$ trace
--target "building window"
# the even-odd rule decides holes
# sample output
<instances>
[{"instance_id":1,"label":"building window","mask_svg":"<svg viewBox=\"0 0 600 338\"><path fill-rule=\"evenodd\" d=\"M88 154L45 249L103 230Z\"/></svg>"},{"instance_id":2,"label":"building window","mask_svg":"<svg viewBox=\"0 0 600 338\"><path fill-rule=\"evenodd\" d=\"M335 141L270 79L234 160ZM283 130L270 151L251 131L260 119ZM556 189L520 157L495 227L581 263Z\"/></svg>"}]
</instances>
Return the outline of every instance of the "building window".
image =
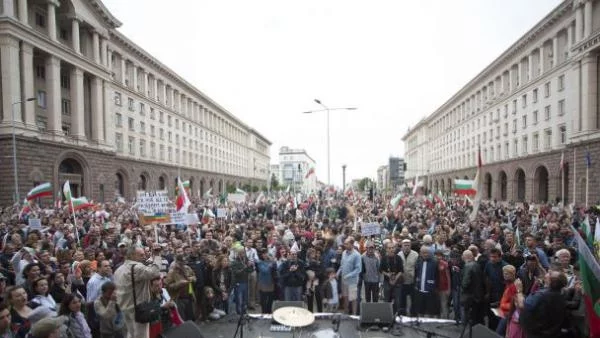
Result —
<instances>
[{"instance_id":1,"label":"building window","mask_svg":"<svg viewBox=\"0 0 600 338\"><path fill-rule=\"evenodd\" d=\"M528 152L528 138L527 136L523 136L522 146L522 150L523 154L527 154Z\"/></svg>"},{"instance_id":2,"label":"building window","mask_svg":"<svg viewBox=\"0 0 600 338\"><path fill-rule=\"evenodd\" d=\"M155 158L155 144L156 143L152 142L150 144L150 156L151 158Z\"/></svg>"},{"instance_id":3,"label":"building window","mask_svg":"<svg viewBox=\"0 0 600 338\"><path fill-rule=\"evenodd\" d=\"M168 133L168 141L171 142L172 142L172 133L170 130Z\"/></svg>"},{"instance_id":4,"label":"building window","mask_svg":"<svg viewBox=\"0 0 600 338\"><path fill-rule=\"evenodd\" d=\"M66 99L62 99L61 102L61 111L62 115L65 115L70 116L71 114L70 105L70 101Z\"/></svg>"},{"instance_id":5,"label":"building window","mask_svg":"<svg viewBox=\"0 0 600 338\"><path fill-rule=\"evenodd\" d=\"M36 10L34 16L35 14L35 24L38 26L43 28L46 27L46 17L44 12L43 14L40 10Z\"/></svg>"},{"instance_id":6,"label":"building window","mask_svg":"<svg viewBox=\"0 0 600 338\"><path fill-rule=\"evenodd\" d=\"M155 127L154 125L150 125L150 133L151 137L155 137Z\"/></svg>"},{"instance_id":7,"label":"building window","mask_svg":"<svg viewBox=\"0 0 600 338\"><path fill-rule=\"evenodd\" d=\"M175 119L175 127L178 131L179 129L179 119Z\"/></svg>"},{"instance_id":8,"label":"building window","mask_svg":"<svg viewBox=\"0 0 600 338\"><path fill-rule=\"evenodd\" d=\"M69 39L68 30L66 29L60 29L60 38L63 40L68 41Z\"/></svg>"},{"instance_id":9,"label":"building window","mask_svg":"<svg viewBox=\"0 0 600 338\"><path fill-rule=\"evenodd\" d=\"M60 80L60 84L61 88L66 89L70 89L70 79L69 74L65 73L61 73Z\"/></svg>"},{"instance_id":10,"label":"building window","mask_svg":"<svg viewBox=\"0 0 600 338\"><path fill-rule=\"evenodd\" d=\"M549 105L544 108L545 119L546 121L550 120L551 112L551 106Z\"/></svg>"},{"instance_id":11,"label":"building window","mask_svg":"<svg viewBox=\"0 0 600 338\"><path fill-rule=\"evenodd\" d=\"M546 98L550 96L550 92L551 86L550 82L546 82L548 83L545 83L544 88L544 97L546 97Z\"/></svg>"},{"instance_id":12,"label":"building window","mask_svg":"<svg viewBox=\"0 0 600 338\"><path fill-rule=\"evenodd\" d=\"M175 141L176 145L179 145L179 135L176 134L175 137Z\"/></svg>"},{"instance_id":13,"label":"building window","mask_svg":"<svg viewBox=\"0 0 600 338\"><path fill-rule=\"evenodd\" d=\"M46 92L42 90L38 90L37 95L37 101L38 107L45 109L46 107Z\"/></svg>"},{"instance_id":14,"label":"building window","mask_svg":"<svg viewBox=\"0 0 600 338\"><path fill-rule=\"evenodd\" d=\"M145 115L145 104L141 102L139 104L139 109L140 115L143 115L141 116Z\"/></svg>"},{"instance_id":15,"label":"building window","mask_svg":"<svg viewBox=\"0 0 600 338\"><path fill-rule=\"evenodd\" d=\"M161 144L159 148L159 152L160 152L159 154L160 160L164 161L165 159L165 146Z\"/></svg>"},{"instance_id":16,"label":"building window","mask_svg":"<svg viewBox=\"0 0 600 338\"><path fill-rule=\"evenodd\" d=\"M551 148L552 138L552 131L551 129L547 129L544 133L544 147L545 149L549 149Z\"/></svg>"},{"instance_id":17,"label":"building window","mask_svg":"<svg viewBox=\"0 0 600 338\"><path fill-rule=\"evenodd\" d=\"M145 122L141 121L140 122L140 128L139 132L142 134L145 134Z\"/></svg>"},{"instance_id":18,"label":"building window","mask_svg":"<svg viewBox=\"0 0 600 338\"><path fill-rule=\"evenodd\" d=\"M538 90L537 88L533 90L532 95L532 99L533 103L537 103L538 99Z\"/></svg>"},{"instance_id":19,"label":"building window","mask_svg":"<svg viewBox=\"0 0 600 338\"><path fill-rule=\"evenodd\" d=\"M565 100L563 99L558 102L558 115L560 116L564 115L565 104Z\"/></svg>"},{"instance_id":20,"label":"building window","mask_svg":"<svg viewBox=\"0 0 600 338\"><path fill-rule=\"evenodd\" d=\"M130 136L128 140L128 146L129 154L134 155L135 155L135 138L131 136Z\"/></svg>"},{"instance_id":21,"label":"building window","mask_svg":"<svg viewBox=\"0 0 600 338\"><path fill-rule=\"evenodd\" d=\"M514 119L513 121L512 132L515 133L516 133L517 129L517 119Z\"/></svg>"},{"instance_id":22,"label":"building window","mask_svg":"<svg viewBox=\"0 0 600 338\"><path fill-rule=\"evenodd\" d=\"M533 152L537 152L538 151L539 141L539 137L538 133L534 133L533 135L532 144L532 150Z\"/></svg>"},{"instance_id":23,"label":"building window","mask_svg":"<svg viewBox=\"0 0 600 338\"><path fill-rule=\"evenodd\" d=\"M168 117L167 115L167 120L169 128L170 127L172 127L172 119L170 115Z\"/></svg>"},{"instance_id":24,"label":"building window","mask_svg":"<svg viewBox=\"0 0 600 338\"><path fill-rule=\"evenodd\" d=\"M134 111L135 109L134 105L134 101L133 98L128 98L128 107L130 111Z\"/></svg>"},{"instance_id":25,"label":"building window","mask_svg":"<svg viewBox=\"0 0 600 338\"><path fill-rule=\"evenodd\" d=\"M123 152L123 137L121 133L116 133L115 136L115 141L117 152Z\"/></svg>"},{"instance_id":26,"label":"building window","mask_svg":"<svg viewBox=\"0 0 600 338\"><path fill-rule=\"evenodd\" d=\"M536 125L538 122L538 111L536 110L532 112L532 121L533 125Z\"/></svg>"},{"instance_id":27,"label":"building window","mask_svg":"<svg viewBox=\"0 0 600 338\"><path fill-rule=\"evenodd\" d=\"M522 128L525 129L527 128L527 115L523 115L522 118Z\"/></svg>"},{"instance_id":28,"label":"building window","mask_svg":"<svg viewBox=\"0 0 600 338\"><path fill-rule=\"evenodd\" d=\"M173 147L168 147L168 161L173 161L172 148Z\"/></svg>"},{"instance_id":29,"label":"building window","mask_svg":"<svg viewBox=\"0 0 600 338\"><path fill-rule=\"evenodd\" d=\"M40 79L45 79L45 66L43 65L38 65L34 68L36 68L36 77Z\"/></svg>"},{"instance_id":30,"label":"building window","mask_svg":"<svg viewBox=\"0 0 600 338\"><path fill-rule=\"evenodd\" d=\"M161 111L159 111L159 121L160 123L164 123L164 113Z\"/></svg>"},{"instance_id":31,"label":"building window","mask_svg":"<svg viewBox=\"0 0 600 338\"><path fill-rule=\"evenodd\" d=\"M513 104L512 111L513 114L516 114L517 108L517 100L515 100L517 99L513 100Z\"/></svg>"},{"instance_id":32,"label":"building window","mask_svg":"<svg viewBox=\"0 0 600 338\"><path fill-rule=\"evenodd\" d=\"M116 113L115 116L115 126L118 127L122 127L122 115L120 113Z\"/></svg>"},{"instance_id":33,"label":"building window","mask_svg":"<svg viewBox=\"0 0 600 338\"><path fill-rule=\"evenodd\" d=\"M508 116L508 104L505 104L504 107L504 118L507 118Z\"/></svg>"},{"instance_id":34,"label":"building window","mask_svg":"<svg viewBox=\"0 0 600 338\"><path fill-rule=\"evenodd\" d=\"M145 152L146 145L145 140L140 139L139 146L139 151L140 157L146 157L146 150Z\"/></svg>"},{"instance_id":35,"label":"building window","mask_svg":"<svg viewBox=\"0 0 600 338\"><path fill-rule=\"evenodd\" d=\"M122 105L122 100L121 93L117 92L115 92L114 99L115 105L120 106Z\"/></svg>"},{"instance_id":36,"label":"building window","mask_svg":"<svg viewBox=\"0 0 600 338\"><path fill-rule=\"evenodd\" d=\"M505 159L508 159L510 155L509 152L509 142L507 142L505 143L504 152L505 154L504 155Z\"/></svg>"},{"instance_id":37,"label":"building window","mask_svg":"<svg viewBox=\"0 0 600 338\"><path fill-rule=\"evenodd\" d=\"M133 118L129 118L128 121L128 127L130 131L135 131L135 120Z\"/></svg>"},{"instance_id":38,"label":"building window","mask_svg":"<svg viewBox=\"0 0 600 338\"><path fill-rule=\"evenodd\" d=\"M162 128L160 128L159 132L159 136L161 140L164 140L164 129Z\"/></svg>"},{"instance_id":39,"label":"building window","mask_svg":"<svg viewBox=\"0 0 600 338\"><path fill-rule=\"evenodd\" d=\"M566 132L566 127L567 126L563 125L559 127L560 140L560 144L566 144L567 137Z\"/></svg>"},{"instance_id":40,"label":"building window","mask_svg":"<svg viewBox=\"0 0 600 338\"><path fill-rule=\"evenodd\" d=\"M525 108L527 107L527 94L523 94L525 95L522 95L522 107Z\"/></svg>"},{"instance_id":41,"label":"building window","mask_svg":"<svg viewBox=\"0 0 600 338\"><path fill-rule=\"evenodd\" d=\"M150 107L150 119L154 120L155 118L155 112L154 108Z\"/></svg>"},{"instance_id":42,"label":"building window","mask_svg":"<svg viewBox=\"0 0 600 338\"><path fill-rule=\"evenodd\" d=\"M66 124L64 124L63 123L62 128L63 135L67 136L70 135L70 125Z\"/></svg>"},{"instance_id":43,"label":"building window","mask_svg":"<svg viewBox=\"0 0 600 338\"><path fill-rule=\"evenodd\" d=\"M558 91L560 91L564 90L564 75L560 75L558 78Z\"/></svg>"},{"instance_id":44,"label":"building window","mask_svg":"<svg viewBox=\"0 0 600 338\"><path fill-rule=\"evenodd\" d=\"M514 140L513 149L513 155L516 157L518 157L519 153L518 152L518 140L516 139Z\"/></svg>"}]
</instances>

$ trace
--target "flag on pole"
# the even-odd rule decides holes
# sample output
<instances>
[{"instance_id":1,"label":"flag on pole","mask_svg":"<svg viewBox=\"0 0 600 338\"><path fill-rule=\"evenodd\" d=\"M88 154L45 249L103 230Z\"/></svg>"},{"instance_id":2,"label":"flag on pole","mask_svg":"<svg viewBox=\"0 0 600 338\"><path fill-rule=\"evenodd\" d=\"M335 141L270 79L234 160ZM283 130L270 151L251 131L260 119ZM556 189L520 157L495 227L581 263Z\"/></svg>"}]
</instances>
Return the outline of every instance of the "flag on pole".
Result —
<instances>
[{"instance_id":1,"label":"flag on pole","mask_svg":"<svg viewBox=\"0 0 600 338\"><path fill-rule=\"evenodd\" d=\"M176 208L179 213L181 211L187 213L188 209L191 204L191 203L188 197L187 192L179 176L177 180L178 184L178 195L176 201Z\"/></svg>"},{"instance_id":2,"label":"flag on pole","mask_svg":"<svg viewBox=\"0 0 600 338\"><path fill-rule=\"evenodd\" d=\"M35 186L27 195L27 200L31 200L42 197L47 196L52 196L52 187L51 183L48 182Z\"/></svg>"},{"instance_id":3,"label":"flag on pole","mask_svg":"<svg viewBox=\"0 0 600 338\"><path fill-rule=\"evenodd\" d=\"M266 196L262 193L264 192L260 192L260 193L257 198L255 202L255 204L257 204L264 201L265 197Z\"/></svg>"},{"instance_id":4,"label":"flag on pole","mask_svg":"<svg viewBox=\"0 0 600 338\"><path fill-rule=\"evenodd\" d=\"M474 180L456 179L454 181L454 191L456 194L463 195L475 195L477 191L476 185L476 181Z\"/></svg>"},{"instance_id":5,"label":"flag on pole","mask_svg":"<svg viewBox=\"0 0 600 338\"><path fill-rule=\"evenodd\" d=\"M239 188L236 188L236 193L238 194L242 194L246 195L247 193L247 192Z\"/></svg>"},{"instance_id":6,"label":"flag on pole","mask_svg":"<svg viewBox=\"0 0 600 338\"><path fill-rule=\"evenodd\" d=\"M290 185L288 185L285 192L288 193L289 193L290 189Z\"/></svg>"},{"instance_id":7,"label":"flag on pole","mask_svg":"<svg viewBox=\"0 0 600 338\"><path fill-rule=\"evenodd\" d=\"M310 168L307 172L305 176L305 179L309 178L312 174L315 174L315 169L314 167L310 167Z\"/></svg>"},{"instance_id":8,"label":"flag on pole","mask_svg":"<svg viewBox=\"0 0 600 338\"><path fill-rule=\"evenodd\" d=\"M18 217L19 221L23 216L27 214L31 211L31 207L29 203L28 199L24 199L23 204L23 206L19 213Z\"/></svg>"},{"instance_id":9,"label":"flag on pole","mask_svg":"<svg viewBox=\"0 0 600 338\"><path fill-rule=\"evenodd\" d=\"M588 170L591 166L591 156L589 150L586 153L585 160L586 164L586 168L588 168Z\"/></svg>"},{"instance_id":10,"label":"flag on pole","mask_svg":"<svg viewBox=\"0 0 600 338\"><path fill-rule=\"evenodd\" d=\"M203 196L205 198L203 199L208 199L212 197L212 188L209 189L209 190L205 192Z\"/></svg>"},{"instance_id":11,"label":"flag on pole","mask_svg":"<svg viewBox=\"0 0 600 338\"><path fill-rule=\"evenodd\" d=\"M183 187L186 191L189 196L190 182L189 180L188 180L182 182ZM180 188L179 189L179 184L175 189L176 194L177 194Z\"/></svg>"},{"instance_id":12,"label":"flag on pole","mask_svg":"<svg viewBox=\"0 0 600 338\"><path fill-rule=\"evenodd\" d=\"M573 229L578 248L578 260L580 268L580 273L583 284L583 293L585 308L589 326L589 338L600 338L600 266L597 260L594 258L592 253L579 233Z\"/></svg>"},{"instance_id":13,"label":"flag on pole","mask_svg":"<svg viewBox=\"0 0 600 338\"><path fill-rule=\"evenodd\" d=\"M93 207L94 205L92 202L88 201L86 197L82 197L78 198L71 198L71 200L70 207L71 211L76 211L90 207Z\"/></svg>"},{"instance_id":14,"label":"flag on pole","mask_svg":"<svg viewBox=\"0 0 600 338\"><path fill-rule=\"evenodd\" d=\"M210 222L210 219L214 219L215 217L215 216L211 209L207 207L205 207L202 217L202 220L201 220L203 224L206 224Z\"/></svg>"},{"instance_id":15,"label":"flag on pole","mask_svg":"<svg viewBox=\"0 0 600 338\"><path fill-rule=\"evenodd\" d=\"M517 246L521 246L521 236L520 231L518 226L517 224L515 232L516 242ZM509 221L512 225L512 222L509 217Z\"/></svg>"},{"instance_id":16,"label":"flag on pole","mask_svg":"<svg viewBox=\"0 0 600 338\"><path fill-rule=\"evenodd\" d=\"M72 197L71 193L70 184L68 180L64 183L63 188L63 194L65 198L66 201L70 203Z\"/></svg>"},{"instance_id":17,"label":"flag on pole","mask_svg":"<svg viewBox=\"0 0 600 338\"><path fill-rule=\"evenodd\" d=\"M443 200L440 196L440 194L435 194L434 192L433 197L435 201L437 205L438 204L439 204L441 208L445 208L446 206L444 201Z\"/></svg>"},{"instance_id":18,"label":"flag on pole","mask_svg":"<svg viewBox=\"0 0 600 338\"><path fill-rule=\"evenodd\" d=\"M585 236L585 241L589 247L593 247L594 241L594 237L591 230L591 224L590 226L589 216L586 216L584 220L581 224L581 227L583 232Z\"/></svg>"},{"instance_id":19,"label":"flag on pole","mask_svg":"<svg viewBox=\"0 0 600 338\"><path fill-rule=\"evenodd\" d=\"M600 260L600 218L599 216L596 220L595 234L594 237L594 245L596 254L596 258Z\"/></svg>"}]
</instances>

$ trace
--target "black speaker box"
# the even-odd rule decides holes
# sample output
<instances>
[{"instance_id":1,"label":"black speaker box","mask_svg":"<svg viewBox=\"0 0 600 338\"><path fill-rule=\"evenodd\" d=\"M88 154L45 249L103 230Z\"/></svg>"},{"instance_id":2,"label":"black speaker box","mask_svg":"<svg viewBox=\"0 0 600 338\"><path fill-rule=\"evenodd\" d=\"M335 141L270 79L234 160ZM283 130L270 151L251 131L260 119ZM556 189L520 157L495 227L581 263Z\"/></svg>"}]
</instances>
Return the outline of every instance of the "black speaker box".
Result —
<instances>
[{"instance_id":1,"label":"black speaker box","mask_svg":"<svg viewBox=\"0 0 600 338\"><path fill-rule=\"evenodd\" d=\"M162 338L189 338L194 337L203 338L197 325L192 321L187 321L179 326L168 329L161 333L159 337Z\"/></svg>"},{"instance_id":2,"label":"black speaker box","mask_svg":"<svg viewBox=\"0 0 600 338\"><path fill-rule=\"evenodd\" d=\"M472 327L472 337L483 338L502 338L502 336L498 335L496 332L491 330L487 327L483 325L479 324L478 324ZM468 333L465 333L465 336L468 336Z\"/></svg>"},{"instance_id":3,"label":"black speaker box","mask_svg":"<svg viewBox=\"0 0 600 338\"><path fill-rule=\"evenodd\" d=\"M370 325L389 326L393 325L394 319L392 303L391 302L375 303L368 303L364 302L360 304L360 325Z\"/></svg>"}]
</instances>

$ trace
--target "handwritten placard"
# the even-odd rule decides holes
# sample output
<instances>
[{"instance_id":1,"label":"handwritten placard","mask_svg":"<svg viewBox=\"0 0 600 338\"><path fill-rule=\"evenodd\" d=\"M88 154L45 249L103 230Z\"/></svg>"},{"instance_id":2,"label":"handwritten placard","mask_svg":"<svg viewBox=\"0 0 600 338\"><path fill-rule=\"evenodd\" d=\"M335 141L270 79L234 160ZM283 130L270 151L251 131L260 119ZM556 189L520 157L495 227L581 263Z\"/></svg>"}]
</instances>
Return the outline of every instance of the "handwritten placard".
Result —
<instances>
[{"instance_id":1,"label":"handwritten placard","mask_svg":"<svg viewBox=\"0 0 600 338\"><path fill-rule=\"evenodd\" d=\"M369 236L376 235L380 234L381 230L380 224L376 223L368 223L366 224L362 224L361 227L361 234L364 236Z\"/></svg>"},{"instance_id":2,"label":"handwritten placard","mask_svg":"<svg viewBox=\"0 0 600 338\"><path fill-rule=\"evenodd\" d=\"M227 209L223 208L218 208L216 217L219 218L226 218L227 216Z\"/></svg>"},{"instance_id":3,"label":"handwritten placard","mask_svg":"<svg viewBox=\"0 0 600 338\"><path fill-rule=\"evenodd\" d=\"M41 230L41 220L38 218L29 218L28 221L29 229L32 230Z\"/></svg>"},{"instance_id":4,"label":"handwritten placard","mask_svg":"<svg viewBox=\"0 0 600 338\"><path fill-rule=\"evenodd\" d=\"M168 197L167 191L138 191L136 205L140 213L147 215L151 215L157 213L161 213L168 212L171 207L171 203Z\"/></svg>"}]
</instances>

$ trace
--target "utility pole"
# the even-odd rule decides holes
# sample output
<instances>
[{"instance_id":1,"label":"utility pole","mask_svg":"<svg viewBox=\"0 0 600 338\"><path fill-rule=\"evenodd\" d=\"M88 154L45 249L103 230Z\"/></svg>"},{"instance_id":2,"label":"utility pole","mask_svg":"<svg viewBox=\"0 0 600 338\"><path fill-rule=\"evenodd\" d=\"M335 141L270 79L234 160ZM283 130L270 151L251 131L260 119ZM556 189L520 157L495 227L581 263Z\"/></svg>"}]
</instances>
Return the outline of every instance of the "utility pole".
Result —
<instances>
[{"instance_id":1,"label":"utility pole","mask_svg":"<svg viewBox=\"0 0 600 338\"><path fill-rule=\"evenodd\" d=\"M346 169L347 165L345 163L343 166L342 164L343 176L343 180L342 184L343 182L342 190L345 191L346 185Z\"/></svg>"}]
</instances>

